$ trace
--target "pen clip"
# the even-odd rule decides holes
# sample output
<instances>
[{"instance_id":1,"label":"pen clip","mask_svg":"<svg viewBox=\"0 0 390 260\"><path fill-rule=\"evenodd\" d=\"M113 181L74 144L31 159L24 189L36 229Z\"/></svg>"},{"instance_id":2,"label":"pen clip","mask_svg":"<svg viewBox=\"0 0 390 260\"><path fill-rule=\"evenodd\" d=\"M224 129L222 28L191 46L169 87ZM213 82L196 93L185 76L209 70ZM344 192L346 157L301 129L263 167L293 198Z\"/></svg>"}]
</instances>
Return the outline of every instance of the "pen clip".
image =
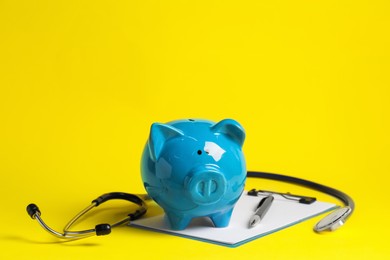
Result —
<instances>
[{"instance_id":1,"label":"pen clip","mask_svg":"<svg viewBox=\"0 0 390 260\"><path fill-rule=\"evenodd\" d=\"M255 210L256 211L263 205L267 198L268 197L263 197L260 201Z\"/></svg>"}]
</instances>

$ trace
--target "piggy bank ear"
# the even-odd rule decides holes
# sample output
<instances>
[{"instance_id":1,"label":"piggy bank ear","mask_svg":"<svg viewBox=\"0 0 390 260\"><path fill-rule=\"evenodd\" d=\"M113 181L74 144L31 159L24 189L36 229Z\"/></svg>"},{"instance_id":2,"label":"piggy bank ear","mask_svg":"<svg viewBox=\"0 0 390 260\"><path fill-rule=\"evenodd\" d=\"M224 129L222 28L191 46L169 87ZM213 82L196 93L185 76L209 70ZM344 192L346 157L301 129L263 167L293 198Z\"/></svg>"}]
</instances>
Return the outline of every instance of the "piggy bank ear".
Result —
<instances>
[{"instance_id":1,"label":"piggy bank ear","mask_svg":"<svg viewBox=\"0 0 390 260\"><path fill-rule=\"evenodd\" d=\"M228 136L235 142L242 147L245 139L245 132L243 128L237 121L230 119L225 119L213 125L211 128L215 133L220 133L224 134Z\"/></svg>"},{"instance_id":2,"label":"piggy bank ear","mask_svg":"<svg viewBox=\"0 0 390 260\"><path fill-rule=\"evenodd\" d=\"M172 126L164 124L157 123L153 123L151 127L148 143L150 155L153 161L157 161L160 156L160 154L166 141L174 137L180 136L184 135L182 131Z\"/></svg>"}]
</instances>

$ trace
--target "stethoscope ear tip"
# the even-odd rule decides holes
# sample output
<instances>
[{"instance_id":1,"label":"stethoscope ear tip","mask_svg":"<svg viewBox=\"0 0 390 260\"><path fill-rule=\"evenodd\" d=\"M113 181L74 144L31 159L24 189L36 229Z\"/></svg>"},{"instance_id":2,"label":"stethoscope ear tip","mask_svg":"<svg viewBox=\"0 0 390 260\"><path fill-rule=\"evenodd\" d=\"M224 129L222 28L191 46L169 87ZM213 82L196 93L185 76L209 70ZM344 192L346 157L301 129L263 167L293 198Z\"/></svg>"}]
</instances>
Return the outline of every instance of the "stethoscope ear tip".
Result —
<instances>
[{"instance_id":1,"label":"stethoscope ear tip","mask_svg":"<svg viewBox=\"0 0 390 260\"><path fill-rule=\"evenodd\" d=\"M39 216L41 213L37 205L32 203L28 205L26 209L27 211L27 212L32 219L35 219L35 217L38 213Z\"/></svg>"},{"instance_id":2,"label":"stethoscope ear tip","mask_svg":"<svg viewBox=\"0 0 390 260\"><path fill-rule=\"evenodd\" d=\"M95 228L96 235L99 236L107 235L111 233L111 225L107 224L98 224L100 225L96 225Z\"/></svg>"}]
</instances>

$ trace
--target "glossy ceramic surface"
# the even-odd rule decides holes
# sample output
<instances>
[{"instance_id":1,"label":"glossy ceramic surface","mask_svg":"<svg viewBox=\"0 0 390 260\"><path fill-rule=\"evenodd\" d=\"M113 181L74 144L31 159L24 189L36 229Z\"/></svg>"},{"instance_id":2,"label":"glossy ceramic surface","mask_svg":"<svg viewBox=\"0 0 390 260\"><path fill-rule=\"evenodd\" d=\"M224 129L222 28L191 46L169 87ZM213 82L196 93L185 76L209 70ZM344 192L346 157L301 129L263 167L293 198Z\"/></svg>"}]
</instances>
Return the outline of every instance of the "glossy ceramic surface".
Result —
<instances>
[{"instance_id":1,"label":"glossy ceramic surface","mask_svg":"<svg viewBox=\"0 0 390 260\"><path fill-rule=\"evenodd\" d=\"M165 124L155 123L151 126L150 135L143 152L141 164L141 172L144 185L148 193L164 210L173 229L178 230L185 229L193 218L206 216L210 218L216 227L226 227L229 223L233 208L244 188L246 177L246 166L242 148L245 138L245 131L239 123L231 119L226 119L216 123L210 121L189 119L173 121Z\"/></svg>"}]
</instances>

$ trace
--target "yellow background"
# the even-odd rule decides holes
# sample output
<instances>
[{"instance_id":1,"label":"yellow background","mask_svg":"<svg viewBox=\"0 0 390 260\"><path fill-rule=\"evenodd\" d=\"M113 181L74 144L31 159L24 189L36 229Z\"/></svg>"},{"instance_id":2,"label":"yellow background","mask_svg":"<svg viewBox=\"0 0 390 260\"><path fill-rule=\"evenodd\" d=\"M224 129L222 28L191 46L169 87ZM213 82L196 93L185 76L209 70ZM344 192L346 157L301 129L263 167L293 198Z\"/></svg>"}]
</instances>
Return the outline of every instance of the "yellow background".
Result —
<instances>
[{"instance_id":1,"label":"yellow background","mask_svg":"<svg viewBox=\"0 0 390 260\"><path fill-rule=\"evenodd\" d=\"M389 1L304 1L10 1L0 0L0 145L1 203L0 259L75 259L102 258L117 259L247 259L382 259L390 256L388 246L389 224L389 158L390 16ZM181 118L237 119L248 132L244 148L248 169L282 173L309 179L338 188L350 194L356 200L356 211L347 224L336 232L318 236L310 230L319 217L233 249L128 227L117 228L109 237L96 237L69 243L58 243L26 215L25 206L31 202L37 203L49 225L59 229L77 212L97 196L108 191L144 192L139 171L140 157L151 123L168 121ZM259 180L248 180L246 188L263 188L316 195L319 199L334 201L328 197L297 187ZM102 216L86 220L85 227L91 227L102 218L110 219L111 213L105 209ZM113 204L114 217L124 215L126 204Z\"/></svg>"}]
</instances>

